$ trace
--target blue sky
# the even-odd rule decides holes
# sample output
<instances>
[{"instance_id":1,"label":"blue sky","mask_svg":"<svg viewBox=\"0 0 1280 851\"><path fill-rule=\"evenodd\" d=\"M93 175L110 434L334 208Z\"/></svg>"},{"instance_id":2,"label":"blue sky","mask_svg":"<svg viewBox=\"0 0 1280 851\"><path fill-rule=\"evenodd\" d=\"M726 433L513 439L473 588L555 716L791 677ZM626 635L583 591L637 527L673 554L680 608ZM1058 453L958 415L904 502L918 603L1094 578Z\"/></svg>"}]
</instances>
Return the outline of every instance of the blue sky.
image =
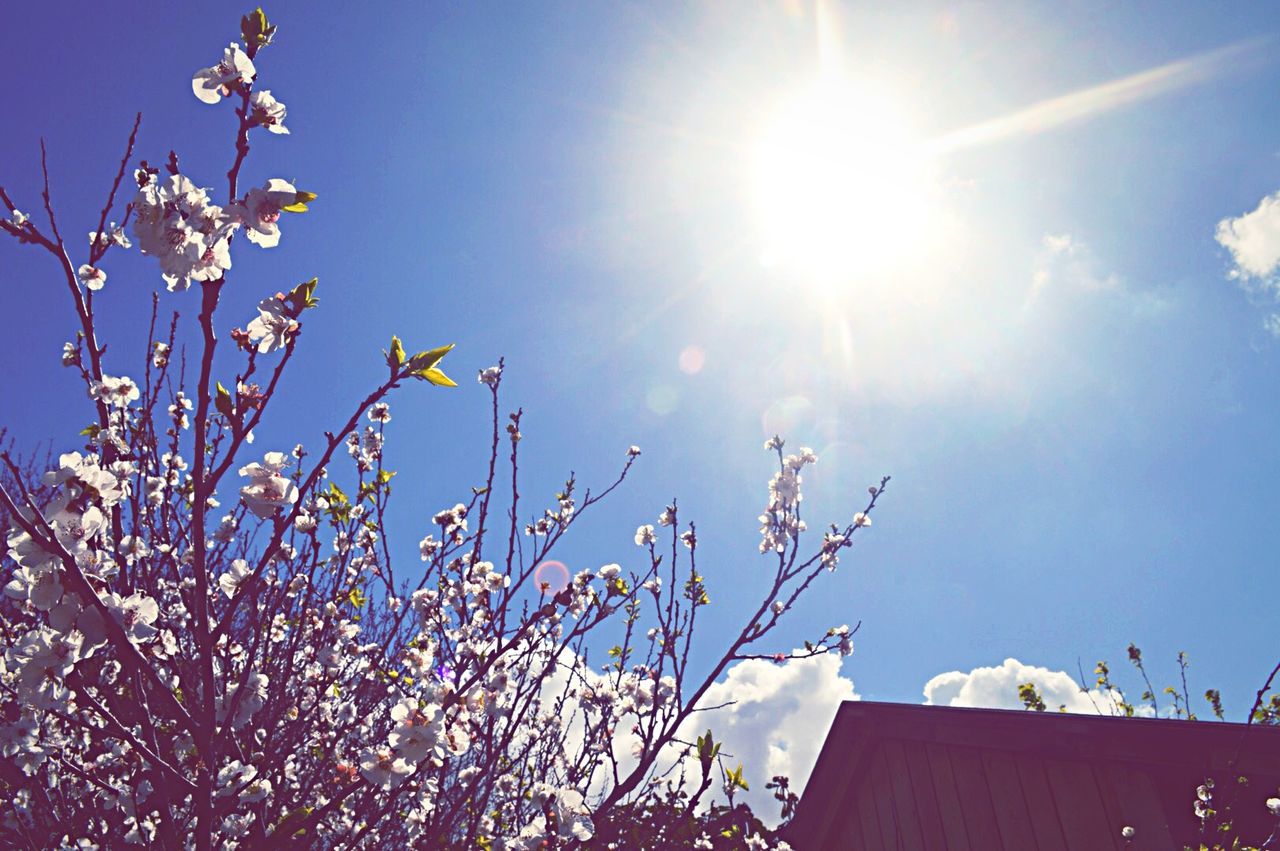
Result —
<instances>
[{"instance_id":1,"label":"blue sky","mask_svg":"<svg viewBox=\"0 0 1280 851\"><path fill-rule=\"evenodd\" d=\"M700 556L714 601L704 639L713 640L764 587L756 524L771 467L760 444L774 430L822 458L806 476L809 525L848 520L883 473L894 477L871 530L802 607L777 650L836 623L863 621L857 652L842 668L865 699L917 702L931 676L1017 659L1057 671L1109 657L1120 669L1130 640L1145 648L1159 686L1172 681L1177 650L1191 654L1193 693L1216 685L1237 719L1276 660L1280 486L1280 346L1265 324L1275 302L1265 262L1246 293L1215 230L1280 188L1280 64L1272 61L1280 18L1272 4L917 3L873 11L835 7L822 30L847 79L885 104L913 139L931 142L1073 92L1128 78L1130 95L1112 109L1095 88L1071 122L1011 122L998 137L934 152L924 182L899 183L874 144L861 151L855 175L890 187L858 208L877 234L865 255L817 268L804 256L772 257L753 151L782 105L823 71L812 3L590 4L342 4L279 2L266 9L281 32L258 62L259 84L287 104L291 137L256 138L244 183L285 176L321 196L308 216L289 219L278 250L239 248L219 318L226 328L248 322L258 299L318 274L323 308L309 320L290 384L255 445L262 450L316 441L382 373L380 350L396 332L410 348L457 342L446 363L461 389L405 388L393 402L389 465L400 470L395 536L408 564L432 512L460 500L483 475L487 399L474 372L506 356L508 404L524 406L526 504L548 504L567 471L603 485L635 442L645 453L628 486L582 526L562 556L572 569L638 560L631 535L674 495L700 530ZM0 148L0 181L27 213L38 213L39 136L46 137L60 224L73 235L91 229L136 109L144 113L139 155L159 163L172 147L197 183L222 188L234 133L231 111L196 102L187 81L236 36L240 7L45 3L9 8L0 41L11 84ZM74 329L68 301L45 256L0 245L6 352L0 360L0 420L22 444L69 449L91 410L57 356ZM139 371L146 306L161 277L137 252L110 260L102 307L110 372ZM190 292L160 299L193 320L198 304ZM1164 67L1164 83L1130 76ZM874 143L883 124L856 131Z\"/></svg>"}]
</instances>

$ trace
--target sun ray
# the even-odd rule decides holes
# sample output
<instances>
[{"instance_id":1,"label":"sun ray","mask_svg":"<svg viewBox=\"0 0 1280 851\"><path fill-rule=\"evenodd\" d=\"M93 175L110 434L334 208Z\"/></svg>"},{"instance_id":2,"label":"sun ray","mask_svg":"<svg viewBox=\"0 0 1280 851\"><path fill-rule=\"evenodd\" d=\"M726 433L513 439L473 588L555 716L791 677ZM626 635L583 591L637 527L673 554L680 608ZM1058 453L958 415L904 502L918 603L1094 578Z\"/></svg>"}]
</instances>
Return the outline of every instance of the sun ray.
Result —
<instances>
[{"instance_id":1,"label":"sun ray","mask_svg":"<svg viewBox=\"0 0 1280 851\"><path fill-rule=\"evenodd\" d=\"M1074 121L1086 120L1100 114L1211 80L1233 69L1234 62L1256 54L1260 48L1274 42L1273 37L1266 36L1246 40L1152 68L1098 85L1041 101L1029 107L949 133L933 141L929 147L939 153L1040 133Z\"/></svg>"}]
</instances>

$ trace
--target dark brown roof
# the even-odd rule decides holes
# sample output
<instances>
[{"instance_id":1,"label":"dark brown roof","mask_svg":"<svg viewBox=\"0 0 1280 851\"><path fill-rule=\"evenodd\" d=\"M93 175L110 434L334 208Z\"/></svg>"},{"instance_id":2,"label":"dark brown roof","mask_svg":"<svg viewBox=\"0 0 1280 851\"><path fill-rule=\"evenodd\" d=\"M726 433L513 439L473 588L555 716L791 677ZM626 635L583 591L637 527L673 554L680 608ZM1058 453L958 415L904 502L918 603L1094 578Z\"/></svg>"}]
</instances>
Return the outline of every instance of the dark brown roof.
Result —
<instances>
[{"instance_id":1,"label":"dark brown roof","mask_svg":"<svg viewBox=\"0 0 1280 851\"><path fill-rule=\"evenodd\" d=\"M1233 811L1245 837L1261 844L1275 824L1264 806L1280 785L1280 729L1238 724L845 701L840 708L785 838L798 849L999 849L1075 851L1125 850L1120 830L1127 825L1137 830L1131 849L1176 849L1199 840L1199 823L1192 810L1197 786L1213 776L1218 803L1233 795L1234 773L1248 776L1250 784L1239 789Z\"/></svg>"}]
</instances>

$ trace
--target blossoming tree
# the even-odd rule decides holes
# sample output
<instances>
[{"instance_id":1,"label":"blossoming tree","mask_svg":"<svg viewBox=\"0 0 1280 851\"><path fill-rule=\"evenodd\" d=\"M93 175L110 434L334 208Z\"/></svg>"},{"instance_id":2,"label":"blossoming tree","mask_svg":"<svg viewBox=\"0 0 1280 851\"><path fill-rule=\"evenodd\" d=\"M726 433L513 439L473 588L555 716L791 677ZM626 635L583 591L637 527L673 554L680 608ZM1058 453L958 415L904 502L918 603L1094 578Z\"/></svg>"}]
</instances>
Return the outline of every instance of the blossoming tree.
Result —
<instances>
[{"instance_id":1,"label":"blossoming tree","mask_svg":"<svg viewBox=\"0 0 1280 851\"><path fill-rule=\"evenodd\" d=\"M133 844L170 848L437 847L523 848L768 845L758 823L731 805L744 776L698 722L703 694L734 661L852 653L851 629L829 628L795 652L771 653L760 646L865 525L888 479L873 487L865 509L802 549L801 472L817 459L808 449L788 455L777 437L765 445L779 461L761 519L761 551L770 564L767 590L703 671L689 663L696 626L709 597L697 564L697 534L672 505L636 532L639 569L610 564L561 578L540 570L572 525L623 481L641 451L631 447L615 480L596 492L570 478L547 508L528 516L519 487L520 412L501 415L502 361L477 376L492 398L491 441L483 482L465 500L435 513L410 567L384 535L394 472L383 465L391 395L410 379L445 388L457 386L440 367L451 345L410 353L395 336L384 353L387 372L315 446L250 450L316 305L316 278L262 299L255 318L233 329L217 311L239 244L276 247L290 215L306 213L316 196L281 178L244 190L240 171L261 133L288 134L286 106L259 85L258 61L276 33L260 8L241 20L242 39L191 79L197 99L235 112L233 156L223 196L183 175L176 156L132 170L137 122L89 242L63 239L45 177L42 223L0 186L5 237L49 255L66 286L80 328L61 358L84 382L93 418L82 444L42 472L6 451L0 457L0 552L5 584L0 606L1 842L17 847L116 847ZM183 387L176 319L162 323L156 294L140 374L108 354L95 321L95 301L108 297L110 258L134 245L157 263L171 299L199 298L194 386ZM215 351L231 347L238 365L226 385L215 376ZM589 662L606 626L620 634L603 666ZM704 809L717 785L730 803ZM339 476L335 466L345 453L353 469Z\"/></svg>"}]
</instances>

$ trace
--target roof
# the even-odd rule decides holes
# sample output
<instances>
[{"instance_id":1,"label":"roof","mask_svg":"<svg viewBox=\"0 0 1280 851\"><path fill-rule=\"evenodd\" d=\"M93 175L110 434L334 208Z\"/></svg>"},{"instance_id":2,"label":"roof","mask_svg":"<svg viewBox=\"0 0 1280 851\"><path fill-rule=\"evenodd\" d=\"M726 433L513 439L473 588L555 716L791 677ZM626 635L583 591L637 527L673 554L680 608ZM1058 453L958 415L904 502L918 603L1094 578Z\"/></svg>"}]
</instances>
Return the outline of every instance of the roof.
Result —
<instances>
[{"instance_id":1,"label":"roof","mask_svg":"<svg viewBox=\"0 0 1280 851\"><path fill-rule=\"evenodd\" d=\"M1244 836L1261 843L1274 825L1264 806L1280 784L1280 729L1255 725L849 701L841 705L785 837L798 849L1054 849L1126 849L1119 832L1126 824L1137 831L1130 849L1171 849L1199 839L1199 821L1192 812L1197 785L1214 776L1219 804L1235 790L1227 769L1232 764L1252 782L1240 788L1233 812Z\"/></svg>"}]
</instances>

